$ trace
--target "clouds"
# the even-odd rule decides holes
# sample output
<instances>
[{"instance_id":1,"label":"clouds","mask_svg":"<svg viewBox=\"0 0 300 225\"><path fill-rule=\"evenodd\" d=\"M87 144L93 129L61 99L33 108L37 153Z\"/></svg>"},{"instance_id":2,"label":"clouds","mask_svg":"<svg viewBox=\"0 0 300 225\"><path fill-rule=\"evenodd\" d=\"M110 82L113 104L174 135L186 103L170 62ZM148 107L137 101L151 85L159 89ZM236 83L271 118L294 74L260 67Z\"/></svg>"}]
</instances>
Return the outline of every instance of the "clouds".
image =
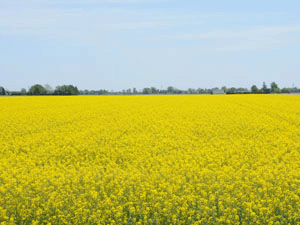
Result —
<instances>
[{"instance_id":1,"label":"clouds","mask_svg":"<svg viewBox=\"0 0 300 225\"><path fill-rule=\"evenodd\" d=\"M190 41L204 44L216 50L223 51L241 51L265 48L275 45L283 44L290 41L295 36L300 36L300 25L276 25L232 27L228 24L221 27L217 25L218 21L235 16L221 13L188 13L181 11L165 11L142 9L130 9L121 7L118 0L83 1L79 0L75 1L58 1L64 4L72 4L76 3L85 4L90 4L102 2L114 2L119 7L72 8L59 8L39 5L36 3L58 4L57 0L48 0L38 1L32 0L24 1L21 2L29 2L36 7L29 7L25 10L21 7L4 7L0 8L0 36L20 36L44 38L48 40L65 41L70 39L75 43L82 45L96 44L97 40L104 40L105 38L114 39L119 35L119 39L128 41L129 38L154 39L163 42L167 40ZM135 0L127 0L121 4L139 2L155 2L143 0L139 1ZM135 31L144 31L134 34ZM215 42L214 46L210 45Z\"/></svg>"},{"instance_id":2,"label":"clouds","mask_svg":"<svg viewBox=\"0 0 300 225\"><path fill-rule=\"evenodd\" d=\"M85 45L97 44L100 40L105 41L108 37L110 41L117 38L121 41L125 40L131 36L132 40L138 37L145 38L152 36L157 36L161 32L163 33L170 28L183 26L189 24L196 24L201 22L200 19L195 20L195 18L189 15L172 13L167 14L160 12L148 10L124 9L117 7L76 8L54 8L48 7L26 8L26 11L21 7L13 8L0 8L0 36L9 36L41 38L49 40L63 41L62 42L71 40L76 43L81 45ZM140 33L132 33L136 31L144 31Z\"/></svg>"},{"instance_id":3,"label":"clouds","mask_svg":"<svg viewBox=\"0 0 300 225\"><path fill-rule=\"evenodd\" d=\"M217 48L217 50L226 51L239 51L257 49L264 48L270 45L279 44L284 44L291 40L295 35L300 36L300 25L286 25L284 26L261 26L250 28L244 29L246 28L234 29L228 28L227 30L223 28L208 32L193 33L177 34L170 37L179 40L193 41L210 40L217 40L225 45Z\"/></svg>"},{"instance_id":4,"label":"clouds","mask_svg":"<svg viewBox=\"0 0 300 225\"><path fill-rule=\"evenodd\" d=\"M162 85L173 85L179 88L197 87L202 82L201 87L220 85L227 81L237 85L247 80L243 76L251 76L251 81L259 79L273 80L273 75L278 77L282 74L290 73L297 74L299 58L300 22L299 14L288 13L279 9L275 12L263 13L254 11L240 12L235 4L229 4L222 12L210 2L200 3L195 0L182 1L176 0L76 0L72 1L62 0L14 0L6 1L0 0L0 66L14 81L24 79L25 75L34 82L41 79L45 83L53 84L52 79L59 83L76 80L81 88L98 88L117 89L129 88L131 83L140 88L153 85L161 86L163 81L169 81ZM261 4L258 0L254 0L251 4ZM243 79L237 79L242 73ZM208 8L217 10L206 10ZM87 74L82 78L82 74Z\"/></svg>"},{"instance_id":5,"label":"clouds","mask_svg":"<svg viewBox=\"0 0 300 225\"><path fill-rule=\"evenodd\" d=\"M250 38L250 39L259 37L270 37L283 34L283 33L298 32L300 31L300 25L298 26L293 26L288 25L284 26L266 26L244 29L242 28L233 30L229 28L227 29L229 30L221 29L214 31L202 33L191 33L175 35L174 38L186 40L212 39L236 38Z\"/></svg>"}]
</instances>

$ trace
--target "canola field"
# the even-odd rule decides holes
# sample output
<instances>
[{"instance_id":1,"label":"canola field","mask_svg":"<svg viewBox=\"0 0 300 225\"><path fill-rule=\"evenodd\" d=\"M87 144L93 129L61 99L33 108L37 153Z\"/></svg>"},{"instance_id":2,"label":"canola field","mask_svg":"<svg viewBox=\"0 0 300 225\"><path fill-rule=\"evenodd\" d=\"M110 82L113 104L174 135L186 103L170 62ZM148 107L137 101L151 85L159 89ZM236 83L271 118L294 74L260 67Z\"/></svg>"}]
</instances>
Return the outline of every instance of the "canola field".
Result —
<instances>
[{"instance_id":1,"label":"canola field","mask_svg":"<svg viewBox=\"0 0 300 225\"><path fill-rule=\"evenodd\" d=\"M0 99L0 224L196 224L300 224L300 96L278 95L244 95L208 96L87 96L65 97L4 97Z\"/></svg>"}]
</instances>

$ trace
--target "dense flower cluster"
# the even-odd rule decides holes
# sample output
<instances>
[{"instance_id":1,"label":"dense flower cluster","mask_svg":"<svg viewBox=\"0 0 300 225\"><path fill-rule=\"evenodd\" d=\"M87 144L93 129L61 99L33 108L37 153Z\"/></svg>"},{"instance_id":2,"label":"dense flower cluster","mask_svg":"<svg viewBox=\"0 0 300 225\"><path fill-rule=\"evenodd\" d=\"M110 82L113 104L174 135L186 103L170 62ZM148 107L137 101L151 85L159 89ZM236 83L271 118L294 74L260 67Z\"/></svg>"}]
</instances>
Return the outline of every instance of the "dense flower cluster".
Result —
<instances>
[{"instance_id":1,"label":"dense flower cluster","mask_svg":"<svg viewBox=\"0 0 300 225\"><path fill-rule=\"evenodd\" d=\"M0 98L0 224L254 224L296 224L300 222L300 96L258 95L208 96L113 96L103 97L91 96L63 97L34 97Z\"/></svg>"}]
</instances>

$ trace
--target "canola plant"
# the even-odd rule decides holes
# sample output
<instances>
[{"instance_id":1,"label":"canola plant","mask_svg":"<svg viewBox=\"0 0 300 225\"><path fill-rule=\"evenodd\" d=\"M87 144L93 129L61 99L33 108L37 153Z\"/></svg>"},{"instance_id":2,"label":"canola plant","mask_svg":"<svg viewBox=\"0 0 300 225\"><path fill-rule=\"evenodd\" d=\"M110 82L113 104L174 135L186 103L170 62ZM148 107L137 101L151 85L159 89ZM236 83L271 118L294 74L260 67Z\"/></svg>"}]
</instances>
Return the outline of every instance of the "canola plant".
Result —
<instances>
[{"instance_id":1,"label":"canola plant","mask_svg":"<svg viewBox=\"0 0 300 225\"><path fill-rule=\"evenodd\" d=\"M4 97L0 99L0 224L198 224L300 224L300 96L276 95L184 96L87 96L65 97Z\"/></svg>"}]
</instances>

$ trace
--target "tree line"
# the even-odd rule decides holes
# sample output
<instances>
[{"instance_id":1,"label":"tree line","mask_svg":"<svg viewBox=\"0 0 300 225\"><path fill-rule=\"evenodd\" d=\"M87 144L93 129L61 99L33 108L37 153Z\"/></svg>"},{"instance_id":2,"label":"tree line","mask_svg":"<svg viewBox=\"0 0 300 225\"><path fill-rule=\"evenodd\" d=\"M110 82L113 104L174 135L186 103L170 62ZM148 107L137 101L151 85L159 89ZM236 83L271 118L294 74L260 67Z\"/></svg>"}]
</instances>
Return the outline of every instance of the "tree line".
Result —
<instances>
[{"instance_id":1,"label":"tree line","mask_svg":"<svg viewBox=\"0 0 300 225\"><path fill-rule=\"evenodd\" d=\"M246 88L238 88L232 87L228 88L225 86L218 88L219 87L204 89L200 88L196 89L190 88L186 90L177 89L177 88L170 86L166 89L158 89L154 87L146 88L141 89L143 90L138 90L135 88L131 89L131 88L125 90L119 91L109 91L104 89L96 90L78 90L77 86L69 85L65 85L57 86L54 90L50 85L46 84L47 85L36 84L30 87L28 91L24 88L19 91L10 91L0 86L0 95L26 95L30 96L35 95L140 95L179 94L177 95L184 94L260 94L283 93L287 93L300 92L300 91L297 87L289 88L284 88L280 89L278 85L274 82L271 83L269 88L265 82L263 82L262 87L258 88L256 85L252 85L250 90Z\"/></svg>"},{"instance_id":2,"label":"tree line","mask_svg":"<svg viewBox=\"0 0 300 225\"><path fill-rule=\"evenodd\" d=\"M70 85L66 85L58 86L54 89L49 85L47 84L43 86L44 85L38 84L34 84L36 85L31 86L28 91L24 88L23 88L19 91L9 91L5 89L6 88L0 86L0 95L26 95L30 96L35 95L78 95L80 94L78 89L76 86Z\"/></svg>"},{"instance_id":3,"label":"tree line","mask_svg":"<svg viewBox=\"0 0 300 225\"><path fill-rule=\"evenodd\" d=\"M172 94L259 94L282 93L287 93L300 92L300 91L297 87L289 88L284 88L280 89L277 83L272 82L269 88L265 82L263 82L262 87L258 88L256 85L252 85L250 90L246 88L240 88L233 87L227 88L225 85L220 88L217 87L213 88L204 88L206 89L198 88L199 89L188 88L187 90L183 90L170 86L166 89L158 89L154 87L146 87L141 90L137 90L136 88L131 89L131 88L116 92L103 89L97 90L80 90L80 95L147 95Z\"/></svg>"}]
</instances>

